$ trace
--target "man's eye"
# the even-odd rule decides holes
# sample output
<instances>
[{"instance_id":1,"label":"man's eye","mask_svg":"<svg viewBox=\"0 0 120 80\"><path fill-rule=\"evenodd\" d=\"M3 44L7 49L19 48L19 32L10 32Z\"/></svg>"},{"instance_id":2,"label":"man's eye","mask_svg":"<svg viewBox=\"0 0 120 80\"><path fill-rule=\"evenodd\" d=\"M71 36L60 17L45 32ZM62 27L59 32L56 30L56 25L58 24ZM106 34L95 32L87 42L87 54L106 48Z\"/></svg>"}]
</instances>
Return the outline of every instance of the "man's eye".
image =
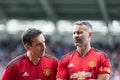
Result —
<instances>
[{"instance_id":1,"label":"man's eye","mask_svg":"<svg viewBox=\"0 0 120 80\"><path fill-rule=\"evenodd\" d=\"M76 34L81 34L83 32L76 32Z\"/></svg>"},{"instance_id":2,"label":"man's eye","mask_svg":"<svg viewBox=\"0 0 120 80\"><path fill-rule=\"evenodd\" d=\"M37 44L37 46L42 46L42 44Z\"/></svg>"},{"instance_id":3,"label":"man's eye","mask_svg":"<svg viewBox=\"0 0 120 80\"><path fill-rule=\"evenodd\" d=\"M75 34L75 32L72 33Z\"/></svg>"},{"instance_id":4,"label":"man's eye","mask_svg":"<svg viewBox=\"0 0 120 80\"><path fill-rule=\"evenodd\" d=\"M77 34L80 34L80 32L77 32Z\"/></svg>"}]
</instances>

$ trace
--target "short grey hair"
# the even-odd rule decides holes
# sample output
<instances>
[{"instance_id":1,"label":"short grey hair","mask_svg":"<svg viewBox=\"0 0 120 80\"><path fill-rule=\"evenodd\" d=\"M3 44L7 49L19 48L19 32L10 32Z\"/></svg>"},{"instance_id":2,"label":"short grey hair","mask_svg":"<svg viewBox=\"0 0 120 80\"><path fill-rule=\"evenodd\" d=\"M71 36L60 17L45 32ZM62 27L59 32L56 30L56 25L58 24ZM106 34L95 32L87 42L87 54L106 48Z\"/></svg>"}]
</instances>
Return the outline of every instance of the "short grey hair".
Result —
<instances>
[{"instance_id":1,"label":"short grey hair","mask_svg":"<svg viewBox=\"0 0 120 80\"><path fill-rule=\"evenodd\" d=\"M73 24L76 25L84 25L92 31L93 29L92 25L90 23L86 21L77 21Z\"/></svg>"}]
</instances>

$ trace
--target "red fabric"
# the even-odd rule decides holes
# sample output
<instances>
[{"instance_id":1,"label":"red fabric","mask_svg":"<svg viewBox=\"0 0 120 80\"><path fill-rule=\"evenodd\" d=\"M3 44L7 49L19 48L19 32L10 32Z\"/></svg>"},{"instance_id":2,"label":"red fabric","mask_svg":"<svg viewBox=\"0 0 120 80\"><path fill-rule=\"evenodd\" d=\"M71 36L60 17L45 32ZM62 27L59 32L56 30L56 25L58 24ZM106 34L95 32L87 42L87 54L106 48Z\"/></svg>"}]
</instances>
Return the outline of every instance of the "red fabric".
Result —
<instances>
[{"instance_id":1,"label":"red fabric","mask_svg":"<svg viewBox=\"0 0 120 80\"><path fill-rule=\"evenodd\" d=\"M57 76L55 77L60 78L62 78L68 80L76 80L80 79L80 80L82 79L83 80L96 79L98 74L103 74L105 73L110 74L110 70L109 70L111 67L110 61L109 61L108 57L103 54L103 53L92 48L87 54L83 57L79 54L77 50L76 50L69 54L64 56L59 63L58 66ZM102 67L104 69L99 69Z\"/></svg>"},{"instance_id":2,"label":"red fabric","mask_svg":"<svg viewBox=\"0 0 120 80\"><path fill-rule=\"evenodd\" d=\"M21 60L20 60L13 64L11 62L12 66L11 67L7 67L4 71L2 77L2 79L0 80L55 80L56 72L57 64L57 60L53 59L49 57L43 56L45 57L42 57L37 65L35 65L31 62L30 61L26 55L27 54L24 54L24 58Z\"/></svg>"}]
</instances>

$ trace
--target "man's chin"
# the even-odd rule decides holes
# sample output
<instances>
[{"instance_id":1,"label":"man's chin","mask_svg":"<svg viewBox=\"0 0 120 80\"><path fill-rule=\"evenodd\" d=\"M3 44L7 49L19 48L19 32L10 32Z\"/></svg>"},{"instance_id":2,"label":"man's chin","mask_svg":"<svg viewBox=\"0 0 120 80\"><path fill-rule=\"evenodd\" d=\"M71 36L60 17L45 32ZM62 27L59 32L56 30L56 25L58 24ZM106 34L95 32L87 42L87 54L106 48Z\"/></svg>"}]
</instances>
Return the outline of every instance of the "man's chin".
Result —
<instances>
[{"instance_id":1,"label":"man's chin","mask_svg":"<svg viewBox=\"0 0 120 80\"><path fill-rule=\"evenodd\" d=\"M75 43L76 48L77 46L81 46L83 45L79 43Z\"/></svg>"},{"instance_id":2,"label":"man's chin","mask_svg":"<svg viewBox=\"0 0 120 80\"><path fill-rule=\"evenodd\" d=\"M41 55L44 56L45 56L45 52Z\"/></svg>"},{"instance_id":3,"label":"man's chin","mask_svg":"<svg viewBox=\"0 0 120 80\"><path fill-rule=\"evenodd\" d=\"M44 55L45 54L41 54L40 56L39 54L39 58L43 57Z\"/></svg>"},{"instance_id":4,"label":"man's chin","mask_svg":"<svg viewBox=\"0 0 120 80\"><path fill-rule=\"evenodd\" d=\"M39 57L41 57L45 55L45 52L41 52L39 55Z\"/></svg>"}]
</instances>

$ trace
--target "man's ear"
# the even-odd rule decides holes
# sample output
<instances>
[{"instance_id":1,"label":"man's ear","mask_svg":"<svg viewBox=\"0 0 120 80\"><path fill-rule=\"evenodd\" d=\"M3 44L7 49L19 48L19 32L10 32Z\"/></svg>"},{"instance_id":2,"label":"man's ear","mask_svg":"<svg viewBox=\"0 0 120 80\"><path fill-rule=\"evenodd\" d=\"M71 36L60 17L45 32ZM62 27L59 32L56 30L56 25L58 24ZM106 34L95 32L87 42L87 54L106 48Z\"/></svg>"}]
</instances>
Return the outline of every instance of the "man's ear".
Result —
<instances>
[{"instance_id":1,"label":"man's ear","mask_svg":"<svg viewBox=\"0 0 120 80\"><path fill-rule=\"evenodd\" d=\"M89 37L91 38L93 36L93 32L89 32Z\"/></svg>"},{"instance_id":2,"label":"man's ear","mask_svg":"<svg viewBox=\"0 0 120 80\"><path fill-rule=\"evenodd\" d=\"M29 50L30 48L31 47L27 44L24 45L24 46L26 50Z\"/></svg>"}]
</instances>

